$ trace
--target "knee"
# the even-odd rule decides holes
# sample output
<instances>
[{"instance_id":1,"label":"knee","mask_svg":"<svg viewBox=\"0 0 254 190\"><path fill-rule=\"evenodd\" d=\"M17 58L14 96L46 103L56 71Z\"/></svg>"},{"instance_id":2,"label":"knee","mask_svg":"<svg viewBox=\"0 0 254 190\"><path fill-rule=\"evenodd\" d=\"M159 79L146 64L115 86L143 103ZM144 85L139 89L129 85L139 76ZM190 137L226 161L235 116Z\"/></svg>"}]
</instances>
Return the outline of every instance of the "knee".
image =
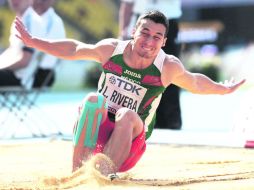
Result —
<instances>
[{"instance_id":1,"label":"knee","mask_svg":"<svg viewBox=\"0 0 254 190\"><path fill-rule=\"evenodd\" d=\"M88 110L93 111L98 110L95 112L101 113L102 115L102 121L106 121L105 120L107 116L107 104L106 100L104 96L98 93L89 93L83 100L80 106L79 105L78 113L79 117L83 114L84 110Z\"/></svg>"},{"instance_id":2,"label":"knee","mask_svg":"<svg viewBox=\"0 0 254 190\"><path fill-rule=\"evenodd\" d=\"M90 94L89 92L85 98L84 98L82 102L83 102L84 105L87 101L89 102L93 102L94 103L98 102L98 101L101 96L102 99L106 99L103 97L104 96L98 93L90 92Z\"/></svg>"},{"instance_id":3,"label":"knee","mask_svg":"<svg viewBox=\"0 0 254 190\"><path fill-rule=\"evenodd\" d=\"M104 109L102 108L107 109L107 105L105 97L101 94L92 92L88 94L82 101L80 108L80 110L85 106L90 103L98 104L97 105L99 109L101 109L99 108Z\"/></svg>"},{"instance_id":4,"label":"knee","mask_svg":"<svg viewBox=\"0 0 254 190\"><path fill-rule=\"evenodd\" d=\"M89 93L83 101L81 108L80 106L79 114L74 130L74 138L75 146L80 142L84 141L84 145L88 147L94 147L97 140L100 125L105 121L107 114L107 110L106 99L102 96L104 95L93 93Z\"/></svg>"},{"instance_id":5,"label":"knee","mask_svg":"<svg viewBox=\"0 0 254 190\"><path fill-rule=\"evenodd\" d=\"M128 130L132 129L133 132L132 133L133 138L134 138L139 135L142 131L144 126L143 123L143 122L137 113L127 108L122 108L117 111L115 120L117 124L126 130Z\"/></svg>"},{"instance_id":6,"label":"knee","mask_svg":"<svg viewBox=\"0 0 254 190\"><path fill-rule=\"evenodd\" d=\"M142 122L138 114L132 110L131 110L127 108L122 108L118 110L115 117L116 122L118 122L127 123L129 127L130 126L134 126L138 124L142 123Z\"/></svg>"}]
</instances>

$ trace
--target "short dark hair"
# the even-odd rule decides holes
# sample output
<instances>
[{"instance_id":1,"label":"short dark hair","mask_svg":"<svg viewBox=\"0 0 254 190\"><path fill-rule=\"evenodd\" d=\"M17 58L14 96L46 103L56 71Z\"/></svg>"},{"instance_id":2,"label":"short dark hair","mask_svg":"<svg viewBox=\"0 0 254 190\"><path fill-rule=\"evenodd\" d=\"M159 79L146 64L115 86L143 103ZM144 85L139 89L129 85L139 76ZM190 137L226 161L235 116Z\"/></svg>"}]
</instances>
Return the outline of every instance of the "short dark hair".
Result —
<instances>
[{"instance_id":1,"label":"short dark hair","mask_svg":"<svg viewBox=\"0 0 254 190\"><path fill-rule=\"evenodd\" d=\"M164 25L166 29L165 33L165 37L167 36L169 25L168 21L164 14L159 11L155 10L151 11L145 13L140 16L139 17L136 23L136 27L138 27L141 21L141 20L146 19L148 19L156 23L158 23Z\"/></svg>"}]
</instances>

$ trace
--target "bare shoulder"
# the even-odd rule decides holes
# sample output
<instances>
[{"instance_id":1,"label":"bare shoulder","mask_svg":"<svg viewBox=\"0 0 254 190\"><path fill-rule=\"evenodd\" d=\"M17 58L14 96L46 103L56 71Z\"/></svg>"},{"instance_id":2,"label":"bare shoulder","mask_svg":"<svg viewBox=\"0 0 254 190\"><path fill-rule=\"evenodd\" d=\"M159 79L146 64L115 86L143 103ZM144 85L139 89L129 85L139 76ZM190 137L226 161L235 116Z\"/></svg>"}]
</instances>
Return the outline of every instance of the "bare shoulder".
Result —
<instances>
[{"instance_id":1,"label":"bare shoulder","mask_svg":"<svg viewBox=\"0 0 254 190\"><path fill-rule=\"evenodd\" d=\"M172 55L166 55L166 57L164 61L162 73L162 81L165 87L166 86L170 85L174 80L174 79L183 74L185 70L183 65L180 60L176 57Z\"/></svg>"},{"instance_id":2,"label":"bare shoulder","mask_svg":"<svg viewBox=\"0 0 254 190\"><path fill-rule=\"evenodd\" d=\"M112 38L107 38L109 39L104 39L95 44L95 48L100 56L101 63L104 63L109 60L109 59L112 55L114 51L120 40Z\"/></svg>"},{"instance_id":3,"label":"bare shoulder","mask_svg":"<svg viewBox=\"0 0 254 190\"><path fill-rule=\"evenodd\" d=\"M116 47L120 40L113 38L109 38L101 40L95 44L97 45L95 46L106 46L114 48Z\"/></svg>"},{"instance_id":4,"label":"bare shoulder","mask_svg":"<svg viewBox=\"0 0 254 190\"><path fill-rule=\"evenodd\" d=\"M172 55L166 55L166 57L164 61L164 64L163 69L168 70L168 69L173 70L180 72L184 69L183 65L179 58L176 57Z\"/></svg>"}]
</instances>

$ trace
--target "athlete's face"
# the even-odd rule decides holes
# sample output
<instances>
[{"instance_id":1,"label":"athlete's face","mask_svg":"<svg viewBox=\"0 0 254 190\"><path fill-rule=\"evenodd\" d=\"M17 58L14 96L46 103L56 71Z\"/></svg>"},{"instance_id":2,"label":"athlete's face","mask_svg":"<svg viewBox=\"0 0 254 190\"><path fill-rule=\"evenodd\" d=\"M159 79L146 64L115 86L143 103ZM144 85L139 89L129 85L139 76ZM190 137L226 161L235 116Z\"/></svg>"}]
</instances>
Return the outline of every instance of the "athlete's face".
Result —
<instances>
[{"instance_id":1,"label":"athlete's face","mask_svg":"<svg viewBox=\"0 0 254 190\"><path fill-rule=\"evenodd\" d=\"M165 35L166 29L164 25L157 23L154 22L149 19L145 19L141 20L138 26L133 30L133 34L134 48L138 54L139 55L144 58L152 58L156 56L160 50L165 44L166 40Z\"/></svg>"}]
</instances>

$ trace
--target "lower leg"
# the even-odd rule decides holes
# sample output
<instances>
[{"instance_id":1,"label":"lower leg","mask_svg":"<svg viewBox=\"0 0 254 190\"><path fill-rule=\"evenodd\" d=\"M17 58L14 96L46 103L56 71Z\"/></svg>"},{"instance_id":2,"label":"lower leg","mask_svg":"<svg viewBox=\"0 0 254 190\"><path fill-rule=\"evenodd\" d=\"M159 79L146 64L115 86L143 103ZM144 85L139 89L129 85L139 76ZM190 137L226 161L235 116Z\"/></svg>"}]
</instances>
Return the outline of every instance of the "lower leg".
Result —
<instances>
[{"instance_id":1,"label":"lower leg","mask_svg":"<svg viewBox=\"0 0 254 190\"><path fill-rule=\"evenodd\" d=\"M142 132L143 128L143 123L142 121L136 113L130 110L124 109L125 110L121 112L116 114L116 125L109 140L106 145L103 153L109 157L113 162L114 163L114 167L109 171L100 171L105 174L103 175L108 175L108 174L117 172L118 170L126 159L128 158L130 151L133 139L135 138Z\"/></svg>"},{"instance_id":2,"label":"lower leg","mask_svg":"<svg viewBox=\"0 0 254 190\"><path fill-rule=\"evenodd\" d=\"M100 163L100 169L99 169L102 174L106 176L109 174L116 173L122 164L128 157L130 151L132 138L132 131L123 129L124 127L117 125L114 130L109 140L105 146L103 153L109 157L113 163L112 167L108 167L109 163L105 160Z\"/></svg>"},{"instance_id":3,"label":"lower leg","mask_svg":"<svg viewBox=\"0 0 254 190\"><path fill-rule=\"evenodd\" d=\"M83 164L83 162L87 161L89 159L93 152L93 149L86 147L78 146L74 146L73 153L73 163L72 170L73 172L80 168Z\"/></svg>"},{"instance_id":4,"label":"lower leg","mask_svg":"<svg viewBox=\"0 0 254 190\"><path fill-rule=\"evenodd\" d=\"M118 169L127 158L129 154L131 146L132 138L132 131L131 127L124 127L123 125L119 124L117 124L111 136L104 149L104 154L105 154L113 161L115 165L115 169Z\"/></svg>"},{"instance_id":5,"label":"lower leg","mask_svg":"<svg viewBox=\"0 0 254 190\"><path fill-rule=\"evenodd\" d=\"M89 158L92 154L95 147L98 135L99 128L101 123L105 120L107 112L104 96L95 94L89 94L84 103L84 105L82 109L74 130L74 134L73 141L74 145L73 154L73 171L74 171L81 167L84 160L85 161L89 159Z\"/></svg>"}]
</instances>

